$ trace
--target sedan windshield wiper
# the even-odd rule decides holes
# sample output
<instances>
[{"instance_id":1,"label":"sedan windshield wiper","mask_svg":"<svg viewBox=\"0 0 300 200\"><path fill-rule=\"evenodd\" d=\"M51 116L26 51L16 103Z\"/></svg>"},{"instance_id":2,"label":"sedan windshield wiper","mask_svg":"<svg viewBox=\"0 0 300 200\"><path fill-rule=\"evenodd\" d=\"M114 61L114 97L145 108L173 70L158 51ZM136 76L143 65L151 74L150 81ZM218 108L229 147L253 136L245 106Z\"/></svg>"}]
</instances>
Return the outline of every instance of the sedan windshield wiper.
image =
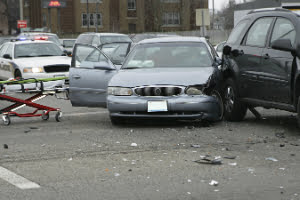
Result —
<instances>
[{"instance_id":1,"label":"sedan windshield wiper","mask_svg":"<svg viewBox=\"0 0 300 200\"><path fill-rule=\"evenodd\" d=\"M121 68L124 69L141 69L141 67L127 67L125 68Z\"/></svg>"},{"instance_id":2,"label":"sedan windshield wiper","mask_svg":"<svg viewBox=\"0 0 300 200\"><path fill-rule=\"evenodd\" d=\"M50 55L44 54L46 55L38 55L38 57L42 57L53 56L59 56L57 55Z\"/></svg>"}]
</instances>

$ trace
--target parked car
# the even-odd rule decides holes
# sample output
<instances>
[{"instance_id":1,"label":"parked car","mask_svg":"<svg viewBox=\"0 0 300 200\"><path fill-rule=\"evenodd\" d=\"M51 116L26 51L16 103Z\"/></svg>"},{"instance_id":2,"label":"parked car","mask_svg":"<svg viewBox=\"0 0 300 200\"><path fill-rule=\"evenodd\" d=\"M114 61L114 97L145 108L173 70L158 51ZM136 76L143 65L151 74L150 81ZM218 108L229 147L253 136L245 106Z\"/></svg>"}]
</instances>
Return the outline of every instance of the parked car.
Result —
<instances>
[{"instance_id":1,"label":"parked car","mask_svg":"<svg viewBox=\"0 0 300 200\"><path fill-rule=\"evenodd\" d=\"M264 9L260 10L255 10L251 12L239 22L230 35L224 48L223 52L225 56L222 68L224 72L224 87L225 119L233 121L238 121L243 120L248 107L256 107L273 108L298 113L298 122L300 126L300 28L300 15L284 9Z\"/></svg>"},{"instance_id":2,"label":"parked car","mask_svg":"<svg viewBox=\"0 0 300 200\"><path fill-rule=\"evenodd\" d=\"M78 44L88 44L97 47L103 44L109 43L124 42L132 42L128 35L116 33L83 33L79 35L75 43Z\"/></svg>"},{"instance_id":3,"label":"parked car","mask_svg":"<svg viewBox=\"0 0 300 200\"><path fill-rule=\"evenodd\" d=\"M64 49L70 52L71 52L73 51L73 47L76 41L76 39L68 38L63 38L65 39L61 39L62 47L63 45Z\"/></svg>"},{"instance_id":4,"label":"parked car","mask_svg":"<svg viewBox=\"0 0 300 200\"><path fill-rule=\"evenodd\" d=\"M103 107L107 107L109 111L112 123L122 123L124 118L165 118L188 119L199 119L211 121L216 121L222 119L223 109L222 99L216 90L218 86L218 76L220 60L215 51L204 38L192 37L170 37L145 40L135 45L127 57L120 71L99 48L90 45L82 44L75 45L74 53L72 59L72 66L70 69L70 99L73 106Z\"/></svg>"},{"instance_id":5,"label":"parked car","mask_svg":"<svg viewBox=\"0 0 300 200\"><path fill-rule=\"evenodd\" d=\"M23 32L18 35L17 38L25 40L31 39L32 40L41 40L50 41L54 43L60 47L62 51L64 48L62 44L59 39L59 38L56 34L43 32Z\"/></svg>"},{"instance_id":6,"label":"parked car","mask_svg":"<svg viewBox=\"0 0 300 200\"><path fill-rule=\"evenodd\" d=\"M226 41L224 41L220 43L215 46L215 49L219 57L222 58L224 45L225 45Z\"/></svg>"},{"instance_id":7,"label":"parked car","mask_svg":"<svg viewBox=\"0 0 300 200\"><path fill-rule=\"evenodd\" d=\"M12 78L46 78L64 76L68 76L68 72L70 67L71 62L71 58L66 56L63 52L57 45L52 42L46 41L28 41L7 42L0 47L0 79L5 80Z\"/></svg>"}]
</instances>

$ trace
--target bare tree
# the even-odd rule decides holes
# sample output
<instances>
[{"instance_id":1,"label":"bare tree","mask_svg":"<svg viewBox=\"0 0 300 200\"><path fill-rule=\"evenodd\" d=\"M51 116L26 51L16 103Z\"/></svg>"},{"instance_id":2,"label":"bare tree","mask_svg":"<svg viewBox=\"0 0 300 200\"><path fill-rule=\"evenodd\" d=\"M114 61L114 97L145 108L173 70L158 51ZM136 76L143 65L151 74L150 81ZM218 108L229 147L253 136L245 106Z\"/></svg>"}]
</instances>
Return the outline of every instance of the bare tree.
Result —
<instances>
[{"instance_id":1,"label":"bare tree","mask_svg":"<svg viewBox=\"0 0 300 200\"><path fill-rule=\"evenodd\" d=\"M220 12L220 16L224 18L225 20L224 28L227 30L233 29L234 25L234 13L236 6L236 5L235 1L230 1L229 4L226 5Z\"/></svg>"}]
</instances>

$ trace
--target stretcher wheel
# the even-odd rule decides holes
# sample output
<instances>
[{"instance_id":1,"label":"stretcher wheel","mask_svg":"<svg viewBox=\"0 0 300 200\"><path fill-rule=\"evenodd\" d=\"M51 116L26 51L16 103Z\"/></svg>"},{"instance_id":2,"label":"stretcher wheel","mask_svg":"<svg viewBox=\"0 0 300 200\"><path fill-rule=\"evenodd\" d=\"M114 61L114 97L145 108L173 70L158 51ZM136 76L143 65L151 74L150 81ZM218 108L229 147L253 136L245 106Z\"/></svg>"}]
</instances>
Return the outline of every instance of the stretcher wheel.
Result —
<instances>
[{"instance_id":1,"label":"stretcher wheel","mask_svg":"<svg viewBox=\"0 0 300 200\"><path fill-rule=\"evenodd\" d=\"M62 112L60 111L58 111L55 116L56 121L59 122L61 121L62 116Z\"/></svg>"},{"instance_id":2,"label":"stretcher wheel","mask_svg":"<svg viewBox=\"0 0 300 200\"><path fill-rule=\"evenodd\" d=\"M2 118L4 125L9 126L11 122L9 115L3 115Z\"/></svg>"},{"instance_id":3,"label":"stretcher wheel","mask_svg":"<svg viewBox=\"0 0 300 200\"><path fill-rule=\"evenodd\" d=\"M47 111L43 111L42 118L43 120L45 120L45 121L49 119L49 112L47 113ZM47 114L46 113L47 113Z\"/></svg>"}]
</instances>

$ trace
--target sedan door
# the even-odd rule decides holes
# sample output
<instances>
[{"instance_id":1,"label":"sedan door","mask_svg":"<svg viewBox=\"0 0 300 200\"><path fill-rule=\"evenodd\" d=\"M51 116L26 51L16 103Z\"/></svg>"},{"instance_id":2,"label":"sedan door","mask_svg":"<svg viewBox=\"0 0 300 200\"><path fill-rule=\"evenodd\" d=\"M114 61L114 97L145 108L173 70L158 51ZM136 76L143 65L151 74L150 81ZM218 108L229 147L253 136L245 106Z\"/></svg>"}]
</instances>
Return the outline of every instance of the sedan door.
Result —
<instances>
[{"instance_id":1,"label":"sedan door","mask_svg":"<svg viewBox=\"0 0 300 200\"><path fill-rule=\"evenodd\" d=\"M69 72L69 81L70 86L69 91L69 97L73 106L92 107L106 107L107 89L108 83L113 76L117 73L117 70L113 64L107 56L99 49L95 47L90 45L76 44L74 48L74 52L72 56L72 65Z\"/></svg>"}]
</instances>

